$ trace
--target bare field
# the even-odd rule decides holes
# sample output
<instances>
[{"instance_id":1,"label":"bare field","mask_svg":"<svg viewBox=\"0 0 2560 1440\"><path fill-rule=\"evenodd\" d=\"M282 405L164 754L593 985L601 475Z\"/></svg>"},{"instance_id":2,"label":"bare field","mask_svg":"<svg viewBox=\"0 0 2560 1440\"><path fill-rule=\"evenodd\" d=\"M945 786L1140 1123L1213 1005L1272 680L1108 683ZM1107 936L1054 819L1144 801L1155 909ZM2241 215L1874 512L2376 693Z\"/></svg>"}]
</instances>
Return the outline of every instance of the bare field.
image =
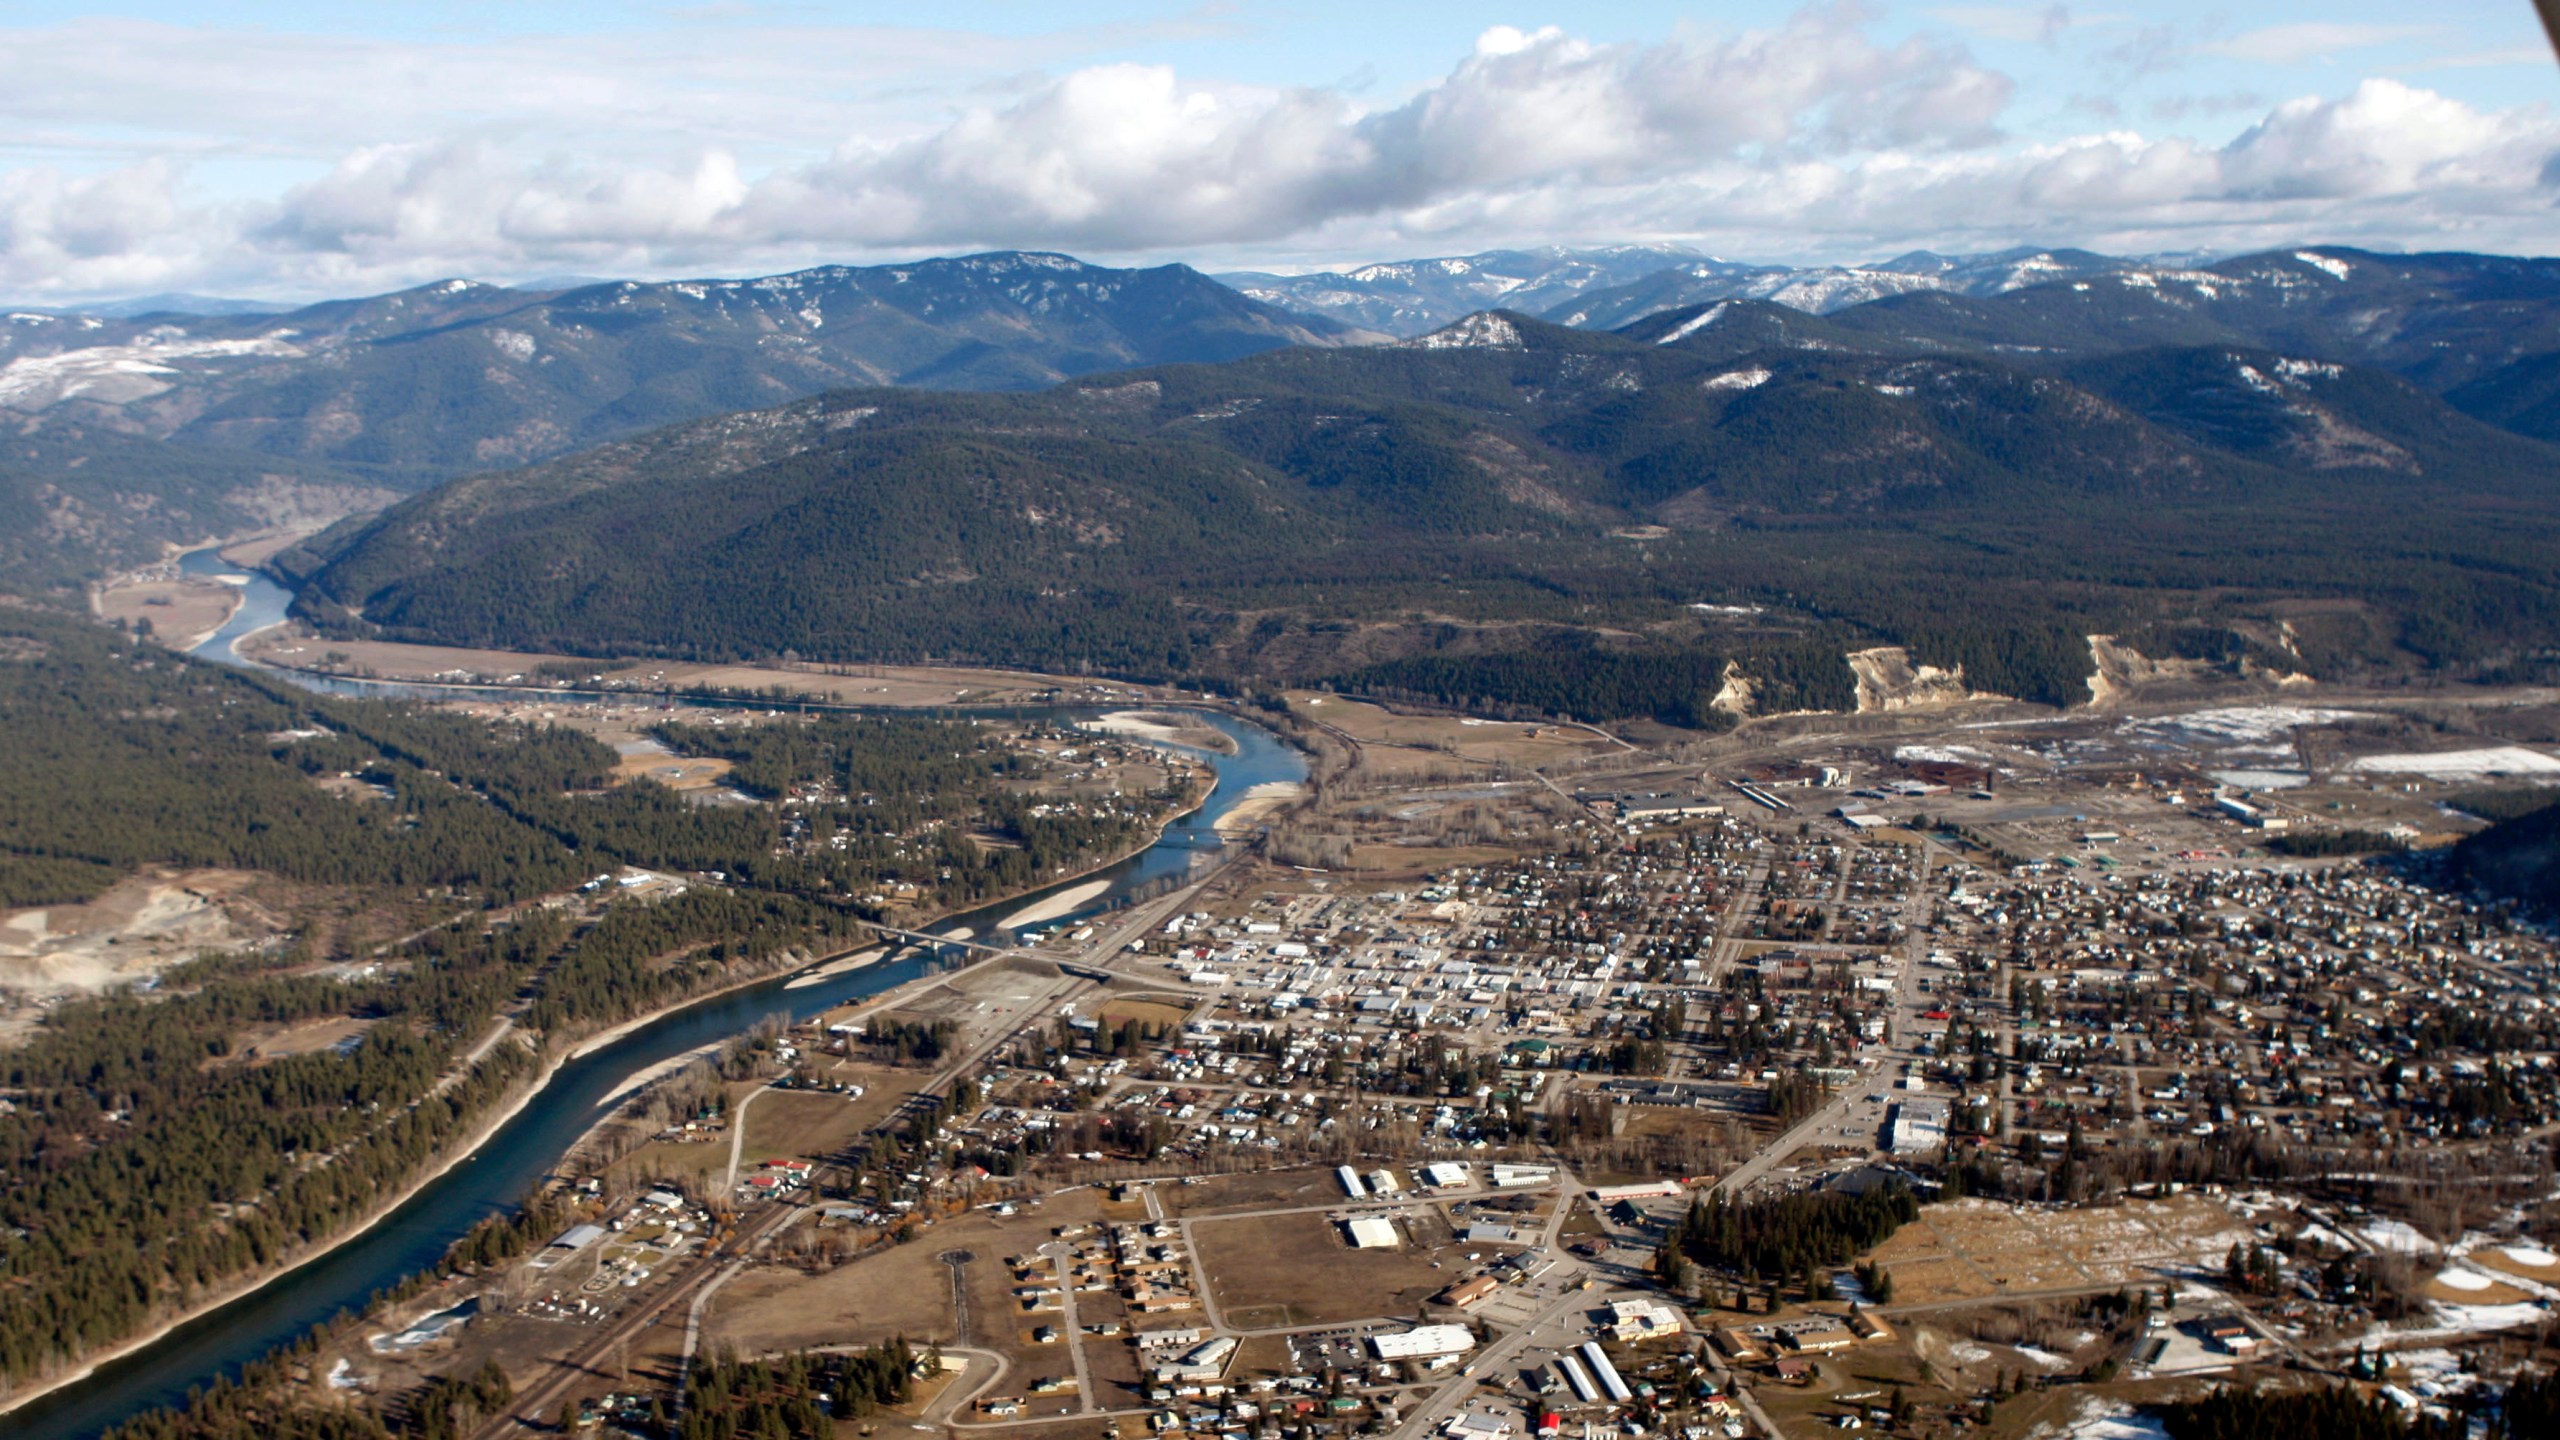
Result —
<instances>
[{"instance_id":1,"label":"bare field","mask_svg":"<svg viewBox=\"0 0 2560 1440\"><path fill-rule=\"evenodd\" d=\"M727 778L733 762L716 757L683 757L670 754L637 754L623 757L614 766L615 783L627 783L644 778L655 781L679 792L712 788Z\"/></svg>"},{"instance_id":2,"label":"bare field","mask_svg":"<svg viewBox=\"0 0 2560 1440\"><path fill-rule=\"evenodd\" d=\"M844 703L893 707L1028 703L1053 691L1084 688L1086 682L1019 671L985 671L943 667L859 666L847 675L810 669L648 660L602 660L543 653L370 641L322 640L290 627L268 634L253 648L272 663L318 668L329 654L343 658L330 668L388 679L423 680L470 678L483 683L525 683L539 665L576 666L581 676L598 675L611 683L643 688L727 688L759 691L779 687Z\"/></svg>"},{"instance_id":3,"label":"bare field","mask_svg":"<svg viewBox=\"0 0 2560 1440\"><path fill-rule=\"evenodd\" d=\"M2053 1211L1982 1200L1957 1201L1930 1207L1868 1257L1892 1274L1896 1304L1928 1304L2003 1297L2045 1290L2138 1283L2168 1272L2217 1268L2233 1239L2248 1229L2217 1202L2196 1195L2160 1200L2132 1200L2100 1209Z\"/></svg>"},{"instance_id":4,"label":"bare field","mask_svg":"<svg viewBox=\"0 0 2560 1440\"><path fill-rule=\"evenodd\" d=\"M99 591L96 612L107 620L128 624L147 620L156 639L173 649L191 649L225 625L242 602L239 587L197 577L132 582Z\"/></svg>"},{"instance_id":5,"label":"bare field","mask_svg":"<svg viewBox=\"0 0 2560 1440\"><path fill-rule=\"evenodd\" d=\"M1298 1169L1207 1177L1197 1184L1157 1185L1159 1202L1167 1215L1194 1218L1225 1213L1300 1206L1321 1206L1345 1199L1331 1169Z\"/></svg>"},{"instance_id":6,"label":"bare field","mask_svg":"<svg viewBox=\"0 0 2560 1440\"><path fill-rule=\"evenodd\" d=\"M1349 867L1372 878L1413 877L1454 867L1491 865L1514 859L1521 851L1515 847L1487 846L1409 846L1385 844L1363 844L1352 847Z\"/></svg>"},{"instance_id":7,"label":"bare field","mask_svg":"<svg viewBox=\"0 0 2560 1440\"><path fill-rule=\"evenodd\" d=\"M1169 1029L1180 1026L1191 1013L1191 1006L1169 1002L1139 999L1111 999L1099 1006L1098 1018L1110 1026L1133 1022Z\"/></svg>"},{"instance_id":8,"label":"bare field","mask_svg":"<svg viewBox=\"0 0 2560 1440\"><path fill-rule=\"evenodd\" d=\"M1288 703L1303 716L1337 728L1365 744L1399 746L1476 763L1535 768L1563 761L1618 751L1618 747L1590 731L1573 726L1505 722L1437 715L1404 715L1367 702L1305 692L1291 692Z\"/></svg>"},{"instance_id":9,"label":"bare field","mask_svg":"<svg viewBox=\"0 0 2560 1440\"><path fill-rule=\"evenodd\" d=\"M746 1355L819 1345L868 1345L904 1336L914 1343L964 1344L953 1323L952 1269L938 1257L957 1250L974 1256L964 1267L970 1335L965 1342L1006 1353L1023 1380L1068 1371L1064 1347L1037 1345L1028 1338L1035 1326L1059 1323L1059 1311L1024 1313L1010 1292L1015 1284L1003 1258L1034 1250L1049 1239L1050 1227L1093 1220L1098 1212L1094 1191L1074 1191L1012 1218L979 1211L943 1222L917 1243L890 1246L820 1276L778 1266L755 1268L720 1290L706 1314L705 1348L727 1343Z\"/></svg>"},{"instance_id":10,"label":"bare field","mask_svg":"<svg viewBox=\"0 0 2560 1440\"><path fill-rule=\"evenodd\" d=\"M1241 1329L1322 1324L1411 1313L1459 1273L1444 1267L1460 1247L1436 1208L1415 1205L1397 1222L1406 1242L1393 1249L1353 1250L1333 1221L1316 1212L1222 1218L1192 1224L1196 1258L1229 1325Z\"/></svg>"}]
</instances>

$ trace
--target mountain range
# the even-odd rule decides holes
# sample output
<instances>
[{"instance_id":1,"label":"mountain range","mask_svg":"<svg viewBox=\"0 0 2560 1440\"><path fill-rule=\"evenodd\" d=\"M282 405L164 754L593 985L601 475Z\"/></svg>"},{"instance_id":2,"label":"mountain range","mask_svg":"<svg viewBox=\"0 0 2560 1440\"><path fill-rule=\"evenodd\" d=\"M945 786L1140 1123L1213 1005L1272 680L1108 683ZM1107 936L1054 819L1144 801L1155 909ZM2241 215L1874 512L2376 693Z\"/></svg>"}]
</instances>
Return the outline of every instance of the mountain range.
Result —
<instances>
[{"instance_id":1,"label":"mountain range","mask_svg":"<svg viewBox=\"0 0 2560 1440\"><path fill-rule=\"evenodd\" d=\"M1619 319L1617 340L1703 353L1964 360L2068 383L2221 457L2316 473L2358 454L2381 468L2430 465L2428 448L2343 414L2296 385L2311 364L2390 374L2470 415L2527 437L2560 440L2560 263L2477 255L2382 256L2333 246L2275 251L2197 266L2147 263L2061 249L1954 258L1919 252L1873 266L1818 270L1733 265L1655 247L1519 252L1381 266L1324 277L1233 277L1249 294L1180 266L1118 271L1052 255L1010 253L729 281L596 283L545 292L452 282L270 315L12 315L0 324L0 513L17 538L0 544L0 577L59 584L180 540L329 518L474 471L537 464L653 428L855 386L1012 391L1125 368L1378 344L1424 315L1478 313L1496 295L1511 326L1533 305L1589 331ZM1722 488L1772 512L1801 513L1804 497L1757 492L1756 461L1695 491L1682 512L1714 510ZM1921 494L1936 459L1888 482L1881 464L1841 471L1838 493ZM2216 422L2201 407L2247 373L2272 388ZM1589 503L1655 524L1624 497L1590 496ZM2200 365L2221 388L2180 392ZM1648 461L1668 488L1685 460ZM1469 333L1461 323L1424 337L1434 346ZM2219 353L2260 355L2246 365L2197 358Z\"/></svg>"},{"instance_id":2,"label":"mountain range","mask_svg":"<svg viewBox=\"0 0 2560 1440\"><path fill-rule=\"evenodd\" d=\"M1746 711L1856 705L1863 674L1848 656L1896 648L1968 689L2060 704L2089 697L2098 635L2138 655L2239 675L2485 674L2546 666L2559 643L2560 448L2490 425L2388 370L2258 346L2173 344L2014 354L1973 337L1735 299L1601 333L1490 310L1399 345L1274 351L1223 364L1152 367L1007 396L868 389L661 431L545 465L463 479L287 553L309 616L330 631L474 645L728 657L782 654L1000 662L1237 684L1324 683L1538 713L1712 724ZM2138 286L2116 287L2123 306L2159 304Z\"/></svg>"},{"instance_id":3,"label":"mountain range","mask_svg":"<svg viewBox=\"0 0 2560 1440\"><path fill-rule=\"evenodd\" d=\"M1182 266L1113 270L1054 255L1003 253L871 268L830 267L752 280L600 284L536 293L454 280L389 295L311 305L279 314L10 314L0 322L0 515L48 516L45 543L29 551L51 579L145 557L164 542L222 534L261 505L200 484L174 504L164 483L191 455L226 454L217 470L263 492L287 485L349 497L406 492L472 469L531 463L634 431L853 385L1015 390L1129 365L1226 359L1278 346L1356 343L1377 337L1261 304ZM29 559L0 546L0 564Z\"/></svg>"}]
</instances>

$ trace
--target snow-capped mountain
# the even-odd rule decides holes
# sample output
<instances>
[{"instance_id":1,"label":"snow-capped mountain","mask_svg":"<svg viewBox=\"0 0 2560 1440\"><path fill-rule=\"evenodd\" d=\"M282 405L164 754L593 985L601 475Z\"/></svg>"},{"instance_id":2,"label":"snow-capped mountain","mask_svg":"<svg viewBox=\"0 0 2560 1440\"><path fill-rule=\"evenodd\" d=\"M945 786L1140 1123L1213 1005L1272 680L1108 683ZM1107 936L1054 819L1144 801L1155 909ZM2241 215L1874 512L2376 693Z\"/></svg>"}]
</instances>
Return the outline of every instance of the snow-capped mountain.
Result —
<instances>
[{"instance_id":1,"label":"snow-capped mountain","mask_svg":"<svg viewBox=\"0 0 2560 1440\"><path fill-rule=\"evenodd\" d=\"M1731 266L1674 246L1632 245L1590 249L1556 247L1377 263L1346 271L1296 275L1236 271L1213 277L1264 303L1395 336L1415 337L1475 312L1497 307L1531 315L1548 311L1588 292L1625 285L1672 266L1750 273L1767 267Z\"/></svg>"}]
</instances>

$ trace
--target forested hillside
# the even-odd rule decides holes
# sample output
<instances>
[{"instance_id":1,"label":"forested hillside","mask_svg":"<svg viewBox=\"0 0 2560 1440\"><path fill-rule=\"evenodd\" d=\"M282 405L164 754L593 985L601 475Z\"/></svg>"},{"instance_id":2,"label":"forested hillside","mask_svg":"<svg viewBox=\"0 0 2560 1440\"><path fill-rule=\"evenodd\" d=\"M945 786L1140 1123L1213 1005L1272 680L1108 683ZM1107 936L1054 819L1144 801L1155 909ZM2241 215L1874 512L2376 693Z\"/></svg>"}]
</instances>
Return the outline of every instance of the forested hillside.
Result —
<instances>
[{"instance_id":1,"label":"forested hillside","mask_svg":"<svg viewBox=\"0 0 2560 1440\"><path fill-rule=\"evenodd\" d=\"M1926 350L1902 336L1867 342L1829 320L1741 302L1612 337L1487 313L1401 348L1275 352L1227 364L1136 371L1015 397L862 390L641 438L535 469L464 479L285 558L310 579L305 611L333 633L599 653L977 661L1238 683L1319 681L1536 712L1716 724L1729 661L1767 709L1847 704L1846 650L1898 644L1987 691L2060 704L2085 699L2092 632L2145 649L2326 676L2531 671L2560 639L2560 592L2545 559L2560 536L2560 451L2464 416L2415 385L2354 367L2235 347L2162 348L2059 368Z\"/></svg>"},{"instance_id":2,"label":"forested hillside","mask_svg":"<svg viewBox=\"0 0 2560 1440\"><path fill-rule=\"evenodd\" d=\"M334 1232L401 1185L566 1039L856 936L893 885L925 908L985 899L1128 850L1183 796L1130 794L1105 805L1034 805L1040 763L980 724L922 719L771 719L749 730L668 724L661 735L680 750L735 756L746 783L803 803L702 806L647 781L609 785L615 752L581 733L311 695L236 669L192 662L75 617L13 604L0 609L0 908L83 900L143 866L227 867L329 888L392 894L453 918L378 954L326 954L295 935L260 953L207 957L162 974L148 999L122 993L53 1006L32 1038L0 1055L0 1290L0 1386L54 1371ZM726 875L659 899L603 894L567 908L520 904L624 865ZM255 1055L247 1037L342 1021L344 1044ZM503 1017L535 1048L501 1043L462 1063Z\"/></svg>"},{"instance_id":3,"label":"forested hillside","mask_svg":"<svg viewBox=\"0 0 2560 1440\"><path fill-rule=\"evenodd\" d=\"M1054 255L1004 253L869 268L831 267L759 279L607 284L530 292L458 281L276 313L115 317L15 314L0 330L0 582L61 586L157 556L162 545L324 523L465 471L538 461L637 430L863 383L1006 391L1124 365L1228 359L1276 346L1336 344L1359 336L1330 320L1284 313L1180 266L1113 270Z\"/></svg>"},{"instance_id":4,"label":"forested hillside","mask_svg":"<svg viewBox=\"0 0 2560 1440\"><path fill-rule=\"evenodd\" d=\"M2560 799L2552 804L2496 824L2465 839L2453 852L2452 860L2459 877L2490 892L2550 914L2560 914Z\"/></svg>"}]
</instances>

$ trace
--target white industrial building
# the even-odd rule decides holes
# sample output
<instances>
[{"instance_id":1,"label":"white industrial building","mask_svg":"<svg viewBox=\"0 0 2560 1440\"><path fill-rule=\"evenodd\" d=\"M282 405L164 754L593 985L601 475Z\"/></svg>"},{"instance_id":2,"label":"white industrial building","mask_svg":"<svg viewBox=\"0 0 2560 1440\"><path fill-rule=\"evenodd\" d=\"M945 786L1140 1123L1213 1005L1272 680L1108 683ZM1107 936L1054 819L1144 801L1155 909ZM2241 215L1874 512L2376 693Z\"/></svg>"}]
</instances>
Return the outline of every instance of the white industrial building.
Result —
<instances>
[{"instance_id":1,"label":"white industrial building","mask_svg":"<svg viewBox=\"0 0 2560 1440\"><path fill-rule=\"evenodd\" d=\"M1895 1106L1888 1148L1897 1156L1922 1156L1943 1148L1947 1142L1948 1107L1945 1102L1932 1099L1905 1099Z\"/></svg>"},{"instance_id":2,"label":"white industrial building","mask_svg":"<svg viewBox=\"0 0 2560 1440\"><path fill-rule=\"evenodd\" d=\"M1475 1339L1471 1330L1461 1325L1430 1325L1399 1332L1371 1336L1370 1343L1377 1359L1389 1361L1423 1359L1466 1353L1475 1347Z\"/></svg>"},{"instance_id":3,"label":"white industrial building","mask_svg":"<svg viewBox=\"0 0 2560 1440\"><path fill-rule=\"evenodd\" d=\"M1350 1243L1354 1249L1395 1248L1399 1243L1399 1237L1392 1221L1383 1217L1369 1216L1345 1221L1345 1229Z\"/></svg>"}]
</instances>

